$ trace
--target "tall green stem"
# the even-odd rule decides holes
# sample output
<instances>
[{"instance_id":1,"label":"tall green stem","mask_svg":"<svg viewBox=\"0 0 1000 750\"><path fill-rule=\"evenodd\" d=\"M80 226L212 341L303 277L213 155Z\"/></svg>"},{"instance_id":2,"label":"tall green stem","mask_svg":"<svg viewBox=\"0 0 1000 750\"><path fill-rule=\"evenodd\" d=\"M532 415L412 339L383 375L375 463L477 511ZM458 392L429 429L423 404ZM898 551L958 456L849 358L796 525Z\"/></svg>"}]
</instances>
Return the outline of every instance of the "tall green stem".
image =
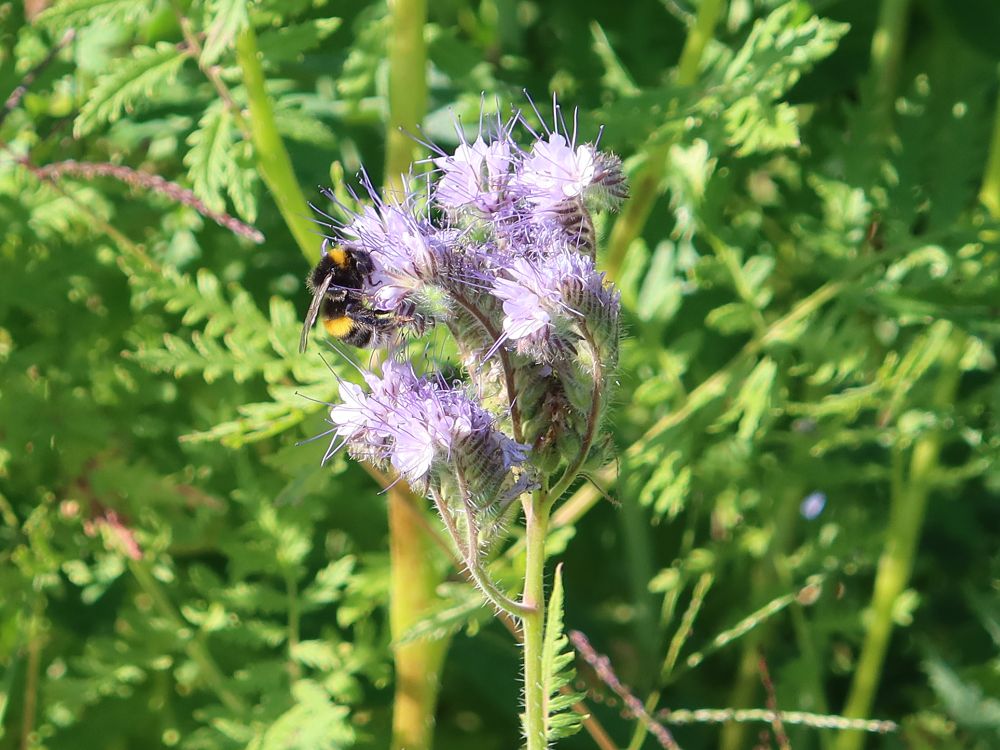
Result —
<instances>
[{"instance_id":1,"label":"tall green stem","mask_svg":"<svg viewBox=\"0 0 1000 750\"><path fill-rule=\"evenodd\" d=\"M389 113L386 146L387 151L385 177L386 187L391 193L402 189L401 175L408 173L417 145L412 136L425 115L427 98L426 67L426 51L423 33L426 20L426 0L391 0L392 28L389 44Z\"/></svg>"},{"instance_id":2,"label":"tall green stem","mask_svg":"<svg viewBox=\"0 0 1000 750\"><path fill-rule=\"evenodd\" d=\"M900 64L905 44L907 18L910 6L910 0L882 0L877 25L873 34L870 57L871 62L869 83L871 100L870 107L875 119L875 137L884 138L890 130L894 100L898 82Z\"/></svg>"},{"instance_id":3,"label":"tall green stem","mask_svg":"<svg viewBox=\"0 0 1000 750\"><path fill-rule=\"evenodd\" d=\"M981 201L994 219L1000 219L1000 97L998 97L997 108L994 121L989 153L979 197Z\"/></svg>"},{"instance_id":4,"label":"tall green stem","mask_svg":"<svg viewBox=\"0 0 1000 750\"><path fill-rule=\"evenodd\" d=\"M864 718L870 714L893 627L893 612L899 597L909 583L929 496L934 484L943 438L941 430L933 430L916 440L910 455L908 475L904 476L905 456L897 449L894 461L898 466L892 486L889 524L876 575L868 628L843 715L849 718ZM933 398L934 407L944 409L954 402L960 375L959 362L962 350L960 333L953 331L940 360L940 371ZM837 750L861 750L864 734L854 730L842 733L836 746Z\"/></svg>"},{"instance_id":5,"label":"tall green stem","mask_svg":"<svg viewBox=\"0 0 1000 750\"><path fill-rule=\"evenodd\" d=\"M288 153L276 125L273 108L265 86L265 79L255 34L252 28L248 28L239 35L236 45L237 60L242 71L250 110L250 128L256 156L262 178L278 207L283 219L304 256L312 263L319 259L320 245L309 217L312 213L297 182Z\"/></svg>"},{"instance_id":6,"label":"tall green stem","mask_svg":"<svg viewBox=\"0 0 1000 750\"><path fill-rule=\"evenodd\" d=\"M248 711L248 706L237 694L228 689L224 675L204 643L202 634L198 633L186 640L185 649L188 656L198 667L201 677L227 708L235 713L245 715ZM169 621L174 629L178 631L188 628L188 624L181 616L144 561L129 561L129 568L143 592L149 596L160 615Z\"/></svg>"},{"instance_id":7,"label":"tall green stem","mask_svg":"<svg viewBox=\"0 0 1000 750\"><path fill-rule=\"evenodd\" d=\"M628 248L643 230L660 190L672 143L667 143L650 148L638 173L632 181L632 194L624 210L613 226L609 239L606 267L609 278L616 279ZM692 86L697 80L698 71L704 51L725 8L725 0L701 0L695 20L688 32L677 67L676 82L682 86Z\"/></svg>"},{"instance_id":8,"label":"tall green stem","mask_svg":"<svg viewBox=\"0 0 1000 750\"><path fill-rule=\"evenodd\" d=\"M522 617L524 644L523 650L525 711L524 726L527 750L543 750L547 747L545 723L547 697L544 693L542 681L542 653L544 638L545 609L544 584L545 542L548 530L550 507L547 493L541 490L534 492L526 507L526 562L523 604L533 610Z\"/></svg>"},{"instance_id":9,"label":"tall green stem","mask_svg":"<svg viewBox=\"0 0 1000 750\"><path fill-rule=\"evenodd\" d=\"M416 515L422 512L406 495L409 491L405 485L397 484L388 494L388 507L391 571L390 576L390 626L393 638L397 640L420 618L435 599L435 588L441 582L432 564L432 543ZM439 685L439 675L447 644L447 639L415 641L396 646L394 651L395 683L391 747L395 750L427 750L432 746L435 710Z\"/></svg>"},{"instance_id":10,"label":"tall green stem","mask_svg":"<svg viewBox=\"0 0 1000 750\"><path fill-rule=\"evenodd\" d=\"M404 131L415 132L425 115L427 94L426 75L426 54L423 36L426 17L426 0L391 0L391 32L388 41L389 73L389 109L386 136L386 160L384 176L386 194L401 195L402 183L400 176L408 171L416 145ZM391 569L390 576L390 621L393 638L397 639L437 601L435 590L441 578L432 564L432 541L415 515L421 512L417 504L409 501L407 488L401 483L388 494ZM395 648L394 655L396 682L394 699L391 747L395 750L427 750L432 746L434 719L441 671L448 640L418 640Z\"/></svg>"}]
</instances>

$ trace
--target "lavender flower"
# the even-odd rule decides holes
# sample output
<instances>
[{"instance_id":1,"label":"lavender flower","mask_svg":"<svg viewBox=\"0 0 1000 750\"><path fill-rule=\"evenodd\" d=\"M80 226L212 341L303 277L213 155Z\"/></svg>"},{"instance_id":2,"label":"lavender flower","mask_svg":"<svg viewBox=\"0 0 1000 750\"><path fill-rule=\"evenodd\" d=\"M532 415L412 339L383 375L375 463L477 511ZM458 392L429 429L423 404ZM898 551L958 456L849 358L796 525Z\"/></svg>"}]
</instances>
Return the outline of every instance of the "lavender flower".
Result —
<instances>
[{"instance_id":1,"label":"lavender flower","mask_svg":"<svg viewBox=\"0 0 1000 750\"><path fill-rule=\"evenodd\" d=\"M442 175L435 188L434 194L436 202L443 207L454 210L469 208L486 215L496 212L504 203L504 193L509 179L512 162L512 149L507 140L497 140L487 144L480 135L471 145L463 141L453 154L433 159L433 163L440 168Z\"/></svg>"},{"instance_id":2,"label":"lavender flower","mask_svg":"<svg viewBox=\"0 0 1000 750\"><path fill-rule=\"evenodd\" d=\"M582 196L593 182L596 171L596 157L594 149L589 145L582 145L576 148L561 134L554 132L549 135L548 140L539 139L532 148L529 156L521 163L512 185L513 189L522 196L534 207L542 211L552 211L565 201Z\"/></svg>"},{"instance_id":3,"label":"lavender flower","mask_svg":"<svg viewBox=\"0 0 1000 750\"><path fill-rule=\"evenodd\" d=\"M503 302L503 329L505 337L516 342L519 353L534 354L539 361L547 361L571 349L573 339L581 337L580 326L586 324L588 316L617 319L618 298L605 288L602 275L595 270L593 260L562 243L554 253L534 260L523 258L516 259L493 284L493 294Z\"/></svg>"},{"instance_id":4,"label":"lavender flower","mask_svg":"<svg viewBox=\"0 0 1000 750\"><path fill-rule=\"evenodd\" d=\"M494 418L464 391L449 386L440 378L418 378L410 365L390 359L383 363L381 375L366 373L367 393L358 385L342 381L340 388L342 403L331 407L330 416L337 436L354 456L381 465L388 463L411 483L427 482L434 474L455 469L467 474L473 490L485 501L497 493L513 469L526 461L525 448L497 429Z\"/></svg>"}]
</instances>

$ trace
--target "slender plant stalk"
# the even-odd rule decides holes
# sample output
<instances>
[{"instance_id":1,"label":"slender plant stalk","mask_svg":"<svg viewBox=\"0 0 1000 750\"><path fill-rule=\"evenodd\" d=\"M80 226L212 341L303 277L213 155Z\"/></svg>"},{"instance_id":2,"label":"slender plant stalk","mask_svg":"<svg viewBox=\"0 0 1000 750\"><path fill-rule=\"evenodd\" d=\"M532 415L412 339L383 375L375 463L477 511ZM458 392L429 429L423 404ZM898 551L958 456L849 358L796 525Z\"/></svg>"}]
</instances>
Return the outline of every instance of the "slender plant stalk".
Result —
<instances>
[{"instance_id":1,"label":"slender plant stalk","mask_svg":"<svg viewBox=\"0 0 1000 750\"><path fill-rule=\"evenodd\" d=\"M289 673L293 681L301 678L301 669L294 656L300 640L300 617L299 594L297 582L293 570L285 570L284 575L286 586L286 593L288 604L287 627L288 633L287 637L288 667Z\"/></svg>"},{"instance_id":2,"label":"slender plant stalk","mask_svg":"<svg viewBox=\"0 0 1000 750\"><path fill-rule=\"evenodd\" d=\"M392 25L388 42L389 64L389 111L386 137L385 192L387 196L402 194L403 186L400 176L408 170L417 144L403 131L415 132L426 111L426 54L423 34L426 17L425 0L391 0ZM437 599L435 591L441 577L433 566L430 551L432 541L414 516L422 512L418 503L410 502L409 489L401 483L388 493L391 572L390 577L390 621L393 638L398 639ZM415 641L395 647L394 660L396 677L391 747L395 750L428 750L432 745L434 720L441 670L448 643L447 639Z\"/></svg>"},{"instance_id":3,"label":"slender plant stalk","mask_svg":"<svg viewBox=\"0 0 1000 750\"><path fill-rule=\"evenodd\" d=\"M884 0L881 4L876 28L873 34L870 57L871 63L869 84L870 108L875 118L875 137L884 138L890 131L893 107L898 81L900 65L905 44L907 21L911 0Z\"/></svg>"},{"instance_id":4,"label":"slender plant stalk","mask_svg":"<svg viewBox=\"0 0 1000 750\"><path fill-rule=\"evenodd\" d=\"M249 709L243 699L226 687L224 675L212 656L199 633L186 641L185 650L188 656L198 667L202 677L224 705L230 710L239 714L247 714ZM161 616L169 620L174 628L178 630L189 627L178 612L166 593L151 572L145 562L138 560L129 560L129 568L140 587L150 598Z\"/></svg>"},{"instance_id":5,"label":"slender plant stalk","mask_svg":"<svg viewBox=\"0 0 1000 750\"><path fill-rule=\"evenodd\" d=\"M982 185L979 195L980 200L987 209L991 217L995 219L1000 219L1000 97L998 97L996 114L994 121L990 147Z\"/></svg>"},{"instance_id":6,"label":"slender plant stalk","mask_svg":"<svg viewBox=\"0 0 1000 750\"><path fill-rule=\"evenodd\" d=\"M249 26L239 35L236 45L237 60L241 69L250 109L250 128L259 170L264 182L275 201L284 220L304 256L313 263L319 259L320 247L313 223L310 221L311 211L295 177L290 158L277 128L273 108L265 87L265 79L255 33Z\"/></svg>"},{"instance_id":7,"label":"slender plant stalk","mask_svg":"<svg viewBox=\"0 0 1000 750\"><path fill-rule=\"evenodd\" d=\"M930 493L933 488L943 439L941 431L933 430L916 440L910 454L908 473L903 477L904 456L898 449L894 461L899 468L893 481L889 524L875 579L870 621L843 715L850 719L862 719L869 715L874 699L893 627L893 613L899 597L909 583ZM939 363L939 374L933 398L934 407L944 409L954 402L960 375L959 362L962 350L962 334L953 330ZM860 750L864 735L858 731L847 731L838 738L837 750Z\"/></svg>"},{"instance_id":8,"label":"slender plant stalk","mask_svg":"<svg viewBox=\"0 0 1000 750\"><path fill-rule=\"evenodd\" d=\"M423 35L426 18L426 0L390 0L392 27L389 43L389 114L386 138L386 168L385 173L386 193L402 194L402 175L407 173L418 146L412 137L425 115L427 98L426 67L426 49Z\"/></svg>"},{"instance_id":9,"label":"slender plant stalk","mask_svg":"<svg viewBox=\"0 0 1000 750\"><path fill-rule=\"evenodd\" d=\"M525 709L524 726L527 750L543 750L547 747L545 723L547 697L544 693L542 682L542 653L544 637L545 608L544 587L545 542L548 531L550 512L548 494L543 488L533 493L525 505L526 525L526 556L523 604L533 610L522 617L524 674L524 691Z\"/></svg>"},{"instance_id":10,"label":"slender plant stalk","mask_svg":"<svg viewBox=\"0 0 1000 750\"><path fill-rule=\"evenodd\" d=\"M659 194L672 142L650 147L638 173L632 181L632 194L622 213L613 226L609 239L606 266L608 277L614 281L618 278L625 255L633 241L640 235L648 219L654 203ZM704 50L712 36L725 7L725 0L702 0L699 5L697 15L688 32L677 67L676 82L682 86L690 86L695 83Z\"/></svg>"},{"instance_id":11,"label":"slender plant stalk","mask_svg":"<svg viewBox=\"0 0 1000 750\"><path fill-rule=\"evenodd\" d=\"M27 657L25 669L25 683L23 696L21 735L21 750L29 750L33 743L32 736L34 732L38 698L38 690L43 634L43 618L46 599L40 589L35 592L27 629Z\"/></svg>"},{"instance_id":12,"label":"slender plant stalk","mask_svg":"<svg viewBox=\"0 0 1000 750\"><path fill-rule=\"evenodd\" d=\"M777 580L787 589L792 588L793 582L791 575L782 575L788 570L784 559L790 551L792 532L798 515L799 503L804 490L798 483L786 488L773 516L773 536L766 558L755 563L750 574L750 584L754 602L759 602L770 594ZM737 680L727 703L732 709L750 708L760 682L758 666L760 654L769 652L768 646L773 636L773 628L769 620L748 633L744 639ZM746 745L747 725L739 722L728 722L720 735L720 750L738 750ZM796 628L800 651L809 646L802 641L809 635Z\"/></svg>"}]
</instances>

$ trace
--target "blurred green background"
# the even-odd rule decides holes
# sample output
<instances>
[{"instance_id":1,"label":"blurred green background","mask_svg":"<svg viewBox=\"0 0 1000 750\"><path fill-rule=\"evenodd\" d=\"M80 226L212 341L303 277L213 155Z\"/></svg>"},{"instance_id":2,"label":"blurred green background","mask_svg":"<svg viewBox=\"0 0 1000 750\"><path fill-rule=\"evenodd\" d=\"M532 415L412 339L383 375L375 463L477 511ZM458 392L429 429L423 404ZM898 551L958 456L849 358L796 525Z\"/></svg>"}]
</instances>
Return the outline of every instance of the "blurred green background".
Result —
<instances>
[{"instance_id":1,"label":"blurred green background","mask_svg":"<svg viewBox=\"0 0 1000 750\"><path fill-rule=\"evenodd\" d=\"M719 0L414 2L37 0L0 4L0 93L6 98L0 140L0 748L427 748L514 748L519 743L519 647L429 539L437 519L394 526L394 555L408 544L429 587L418 609L387 614L393 580L387 502L373 478L340 456L322 468L325 441L295 444L324 430L322 402L336 399L336 382L319 356L295 351L308 297L303 280L320 246L306 201L321 201L316 185L343 191L363 163L377 184L425 154L398 126L448 147L455 145L454 116L475 127L481 106L526 107L525 89L548 114L551 94L579 113L581 140L595 139L624 158L634 193L619 217L602 217L600 262L621 289L628 322L612 436L619 459L576 490L557 513L550 553L564 564L567 628L583 631L633 690L670 727L682 748L1000 748L1000 382L995 365L1000 337L1000 8L994 0L815 0ZM567 748L660 746L583 664L578 683L599 725L560 743ZM676 711L774 707L812 714L798 723L719 722L733 715ZM410 658L426 676L415 717L402 719L399 674ZM516 530L493 569L513 586L522 563ZM845 717L893 720L891 733L835 731ZM237 218L264 234L262 244L231 231Z\"/></svg>"}]
</instances>

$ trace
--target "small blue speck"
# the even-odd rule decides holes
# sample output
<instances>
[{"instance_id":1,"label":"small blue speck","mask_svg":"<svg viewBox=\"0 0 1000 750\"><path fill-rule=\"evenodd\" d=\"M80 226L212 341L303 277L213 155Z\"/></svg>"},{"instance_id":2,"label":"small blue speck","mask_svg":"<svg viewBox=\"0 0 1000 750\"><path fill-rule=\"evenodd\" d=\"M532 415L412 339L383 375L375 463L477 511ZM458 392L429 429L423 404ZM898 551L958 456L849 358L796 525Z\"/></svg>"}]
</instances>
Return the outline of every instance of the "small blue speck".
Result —
<instances>
[{"instance_id":1,"label":"small blue speck","mask_svg":"<svg viewBox=\"0 0 1000 750\"><path fill-rule=\"evenodd\" d=\"M808 520L812 520L819 516L825 506L827 499L825 493L816 491L810 494L803 499L800 506L800 512L802 516Z\"/></svg>"}]
</instances>

